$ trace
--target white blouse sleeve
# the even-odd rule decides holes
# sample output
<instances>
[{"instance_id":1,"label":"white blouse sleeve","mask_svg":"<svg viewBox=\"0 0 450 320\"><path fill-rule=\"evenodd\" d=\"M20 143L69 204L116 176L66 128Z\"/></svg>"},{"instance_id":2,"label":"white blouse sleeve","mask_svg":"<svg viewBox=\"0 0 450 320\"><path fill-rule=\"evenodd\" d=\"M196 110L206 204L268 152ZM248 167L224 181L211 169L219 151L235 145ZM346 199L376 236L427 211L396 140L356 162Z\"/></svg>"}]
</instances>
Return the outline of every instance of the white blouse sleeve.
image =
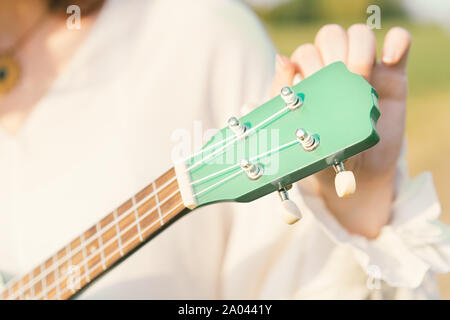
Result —
<instances>
[{"instance_id":1,"label":"white blouse sleeve","mask_svg":"<svg viewBox=\"0 0 450 320\"><path fill-rule=\"evenodd\" d=\"M434 187L431 173L426 172L413 179L408 178L407 168L403 150L398 166L396 181L396 195L390 223L384 227L378 237L373 240L347 232L329 212L320 198L309 194L302 194L304 203L317 219L331 239L338 244L350 246L353 250L355 257L369 277L381 280L389 286L413 289L419 288L432 272L447 273L450 269L450 228L438 220L442 209Z\"/></svg>"}]
</instances>

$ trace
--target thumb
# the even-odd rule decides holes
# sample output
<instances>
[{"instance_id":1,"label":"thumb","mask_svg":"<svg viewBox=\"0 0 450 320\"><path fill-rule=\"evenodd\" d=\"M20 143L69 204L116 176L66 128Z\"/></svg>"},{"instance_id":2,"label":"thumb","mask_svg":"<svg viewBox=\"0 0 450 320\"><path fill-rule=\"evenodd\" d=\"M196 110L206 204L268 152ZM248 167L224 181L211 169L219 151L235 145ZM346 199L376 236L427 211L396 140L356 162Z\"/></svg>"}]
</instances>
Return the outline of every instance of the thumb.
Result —
<instances>
[{"instance_id":1,"label":"thumb","mask_svg":"<svg viewBox=\"0 0 450 320\"><path fill-rule=\"evenodd\" d=\"M295 75L295 65L290 59L285 56L282 56L277 54L276 58L275 69L275 75L274 80L271 91L271 98L279 94L281 90L284 86L291 86Z\"/></svg>"}]
</instances>

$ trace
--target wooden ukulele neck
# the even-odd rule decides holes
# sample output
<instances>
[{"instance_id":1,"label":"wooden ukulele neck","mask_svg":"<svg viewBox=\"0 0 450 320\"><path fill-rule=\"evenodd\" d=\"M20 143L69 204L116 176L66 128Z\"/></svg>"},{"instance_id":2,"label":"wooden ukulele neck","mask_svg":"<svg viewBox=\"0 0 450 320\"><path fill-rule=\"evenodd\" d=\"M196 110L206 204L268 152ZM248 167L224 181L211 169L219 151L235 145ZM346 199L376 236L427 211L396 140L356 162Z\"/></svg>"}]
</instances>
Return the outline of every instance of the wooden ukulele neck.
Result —
<instances>
[{"instance_id":1,"label":"wooden ukulele neck","mask_svg":"<svg viewBox=\"0 0 450 320\"><path fill-rule=\"evenodd\" d=\"M189 210L184 206L174 169L172 168L110 213L97 223L88 229L36 268L24 276L13 280L6 284L5 290L0 293L0 297L4 299L68 299L90 283L96 278L144 243L149 240L165 227Z\"/></svg>"}]
</instances>

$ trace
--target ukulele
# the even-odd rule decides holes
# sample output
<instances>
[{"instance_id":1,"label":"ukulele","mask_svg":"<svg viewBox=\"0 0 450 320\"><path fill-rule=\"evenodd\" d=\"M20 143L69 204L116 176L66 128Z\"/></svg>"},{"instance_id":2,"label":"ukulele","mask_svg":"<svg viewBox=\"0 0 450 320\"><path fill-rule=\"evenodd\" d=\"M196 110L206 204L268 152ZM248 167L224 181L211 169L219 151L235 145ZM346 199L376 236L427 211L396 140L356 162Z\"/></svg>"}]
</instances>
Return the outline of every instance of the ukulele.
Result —
<instances>
[{"instance_id":1,"label":"ukulele","mask_svg":"<svg viewBox=\"0 0 450 320\"><path fill-rule=\"evenodd\" d=\"M6 283L0 294L1 299L68 299L73 297L102 274L116 265L181 217L205 205L226 201L249 202L278 190L282 203L282 215L288 224L298 221L301 215L293 201L289 200L288 190L291 185L301 179L329 167L334 167L336 171L335 184L338 196L343 197L353 193L356 187L353 173L344 169L343 161L375 145L379 140L375 126L380 114L376 91L360 76L350 72L342 62L336 62L326 67L292 87L284 87L280 94L239 119L232 117L225 128L219 131L196 153L178 162L169 170L133 196L31 271Z\"/></svg>"}]
</instances>

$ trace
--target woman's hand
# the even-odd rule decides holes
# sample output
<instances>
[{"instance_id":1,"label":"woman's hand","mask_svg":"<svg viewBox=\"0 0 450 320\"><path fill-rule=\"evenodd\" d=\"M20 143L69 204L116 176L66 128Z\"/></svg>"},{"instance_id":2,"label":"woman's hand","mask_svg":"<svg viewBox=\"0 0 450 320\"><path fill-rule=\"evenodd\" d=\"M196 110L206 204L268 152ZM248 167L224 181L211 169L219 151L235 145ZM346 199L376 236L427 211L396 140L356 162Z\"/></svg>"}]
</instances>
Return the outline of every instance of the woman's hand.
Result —
<instances>
[{"instance_id":1,"label":"woman's hand","mask_svg":"<svg viewBox=\"0 0 450 320\"><path fill-rule=\"evenodd\" d=\"M276 74L272 90L273 95L278 94L283 86L291 85L296 72L304 79L324 66L337 61L345 62L350 71L360 74L378 91L381 116L376 127L381 139L375 147L350 159L345 163L346 169L354 171L357 183L357 190L353 196L342 199L337 197L334 187L334 169L327 169L301 181L301 188L308 188L322 196L329 209L347 230L370 238L376 237L381 229L389 220L394 192L394 174L403 139L406 108L407 86L406 65L411 38L405 29L398 27L392 28L385 37L381 60L376 62L376 41L373 33L366 25L356 24L346 30L337 25L327 25L321 28L316 36L314 44L304 44L297 48L290 58L277 56Z\"/></svg>"}]
</instances>

